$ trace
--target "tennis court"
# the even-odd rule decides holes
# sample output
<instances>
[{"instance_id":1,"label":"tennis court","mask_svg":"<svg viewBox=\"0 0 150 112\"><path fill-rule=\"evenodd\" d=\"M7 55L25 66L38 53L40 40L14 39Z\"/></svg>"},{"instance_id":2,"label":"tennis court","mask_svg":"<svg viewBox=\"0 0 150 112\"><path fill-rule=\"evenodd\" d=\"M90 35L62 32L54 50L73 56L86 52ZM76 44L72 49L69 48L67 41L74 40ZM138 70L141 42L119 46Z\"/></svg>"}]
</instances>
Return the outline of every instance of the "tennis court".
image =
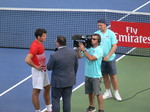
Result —
<instances>
[{"instance_id":1,"label":"tennis court","mask_svg":"<svg viewBox=\"0 0 150 112\"><path fill-rule=\"evenodd\" d=\"M58 1L48 2L48 0L44 2L37 0L39 4L29 1L20 2L16 0L12 3L12 1L4 1L0 0L0 32L1 36L0 45L0 66L1 70L0 87L0 112L33 112L34 110L31 100L32 87L31 80L31 73L30 68L24 61L25 57L28 52L28 48L34 38L33 32L38 26L43 27L48 30L48 36L47 40L44 44L46 49L46 56L48 60L50 54L55 47L55 37L58 35L62 35L66 36L68 41L67 45L72 48L73 42L71 39L71 34L91 34L97 30L96 22L100 17L104 17L108 19L108 21L113 20L119 21L138 22L150 23L150 0L141 0L130 2L125 0L121 1L115 0L108 5L104 0L98 3L105 4L101 6L101 10L95 10L100 8L96 0L87 0L87 2L83 1L77 2L74 0L71 2L70 0L62 1L64 0ZM104 101L104 108L105 112L139 112L143 111L145 112L149 112L150 108L150 99L149 95L150 91L149 81L150 75L149 65L150 61L149 55L150 53L150 49L135 49L133 54L144 54L149 57L127 56L117 54L117 62L119 87L120 93L124 101L122 102L118 102L112 98ZM84 60L80 58L79 63L79 69L77 75L77 83L74 89L72 97L72 112L81 112L88 107L88 99L84 92ZM40 98L41 104L41 108L44 112L45 108L44 102L41 94ZM127 52L133 48L123 48L126 50L122 52ZM102 82L102 88L104 93L104 86ZM117 12L113 10L123 10ZM95 98L96 108L97 106L97 102ZM73 1L74 5L70 5ZM49 78L50 76L51 72L49 72ZM49 8L56 8L54 9ZM109 9L111 10L104 10Z\"/></svg>"},{"instance_id":2,"label":"tennis court","mask_svg":"<svg viewBox=\"0 0 150 112\"><path fill-rule=\"evenodd\" d=\"M107 112L139 112L143 111L145 112L149 112L150 108L149 103L150 103L150 99L149 95L150 91L149 80L150 76L148 75L150 74L149 67L150 60L148 56L147 58L141 57L129 56L125 56L125 57L118 61L117 63L118 73L119 87L120 93L122 97L123 101L122 102L118 102L113 98L105 100L104 101L104 110ZM72 102L72 112L81 112L88 107L88 96L84 94L84 85L77 90L73 93ZM97 108L97 100L95 96L95 102ZM104 84L102 82L102 88L104 88Z\"/></svg>"}]
</instances>

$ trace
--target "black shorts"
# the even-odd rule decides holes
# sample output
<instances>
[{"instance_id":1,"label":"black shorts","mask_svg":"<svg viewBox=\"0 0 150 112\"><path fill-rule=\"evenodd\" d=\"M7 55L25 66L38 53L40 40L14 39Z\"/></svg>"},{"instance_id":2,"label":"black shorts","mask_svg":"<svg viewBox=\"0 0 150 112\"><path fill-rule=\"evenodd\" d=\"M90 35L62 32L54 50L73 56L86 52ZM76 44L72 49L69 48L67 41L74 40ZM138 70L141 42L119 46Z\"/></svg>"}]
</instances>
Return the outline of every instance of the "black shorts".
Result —
<instances>
[{"instance_id":1,"label":"black shorts","mask_svg":"<svg viewBox=\"0 0 150 112\"><path fill-rule=\"evenodd\" d=\"M103 75L107 74L112 75L116 75L117 73L116 64L116 60L111 60L113 61L109 61L105 62L107 61L102 61L101 67L102 73Z\"/></svg>"}]
</instances>

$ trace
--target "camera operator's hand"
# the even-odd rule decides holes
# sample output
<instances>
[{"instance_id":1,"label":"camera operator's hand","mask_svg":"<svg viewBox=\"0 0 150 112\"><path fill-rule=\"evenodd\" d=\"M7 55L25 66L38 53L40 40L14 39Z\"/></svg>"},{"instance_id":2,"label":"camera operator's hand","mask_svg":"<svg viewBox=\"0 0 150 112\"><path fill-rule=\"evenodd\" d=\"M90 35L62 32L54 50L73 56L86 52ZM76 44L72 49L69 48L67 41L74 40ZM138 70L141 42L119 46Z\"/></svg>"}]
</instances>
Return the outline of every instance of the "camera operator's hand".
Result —
<instances>
[{"instance_id":1,"label":"camera operator's hand","mask_svg":"<svg viewBox=\"0 0 150 112\"><path fill-rule=\"evenodd\" d=\"M81 53L81 52L84 47L84 46L81 42L77 45L79 46L78 49L78 58L82 58L83 57Z\"/></svg>"},{"instance_id":2,"label":"camera operator's hand","mask_svg":"<svg viewBox=\"0 0 150 112\"><path fill-rule=\"evenodd\" d=\"M84 47L83 43L81 42L79 42L79 50L84 51L85 50Z\"/></svg>"}]
</instances>

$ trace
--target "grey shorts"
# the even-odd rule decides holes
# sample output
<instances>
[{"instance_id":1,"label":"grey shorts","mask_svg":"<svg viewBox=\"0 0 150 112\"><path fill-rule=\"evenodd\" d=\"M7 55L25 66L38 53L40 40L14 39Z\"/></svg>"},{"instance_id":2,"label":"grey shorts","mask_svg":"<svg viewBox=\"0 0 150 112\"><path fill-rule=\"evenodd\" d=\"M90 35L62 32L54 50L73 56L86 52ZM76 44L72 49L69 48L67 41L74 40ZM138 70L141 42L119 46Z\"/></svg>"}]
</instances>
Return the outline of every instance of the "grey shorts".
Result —
<instances>
[{"instance_id":1,"label":"grey shorts","mask_svg":"<svg viewBox=\"0 0 150 112\"><path fill-rule=\"evenodd\" d=\"M115 75L117 74L116 64L116 60L111 60L113 61L107 61L109 62L103 61L102 60L101 68L103 76L104 74Z\"/></svg>"},{"instance_id":2,"label":"grey shorts","mask_svg":"<svg viewBox=\"0 0 150 112\"><path fill-rule=\"evenodd\" d=\"M102 94L100 84L100 80L101 82L100 78L95 78L85 77L85 94L89 94L94 93L94 95L97 95Z\"/></svg>"}]
</instances>

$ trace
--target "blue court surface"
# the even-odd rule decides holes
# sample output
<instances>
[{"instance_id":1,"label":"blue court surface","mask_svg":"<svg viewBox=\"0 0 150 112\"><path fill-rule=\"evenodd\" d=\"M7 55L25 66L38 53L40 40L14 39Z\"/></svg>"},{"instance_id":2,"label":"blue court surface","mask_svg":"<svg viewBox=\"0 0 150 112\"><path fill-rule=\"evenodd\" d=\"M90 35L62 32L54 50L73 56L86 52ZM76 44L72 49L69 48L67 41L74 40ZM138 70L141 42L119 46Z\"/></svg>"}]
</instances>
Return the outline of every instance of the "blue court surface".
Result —
<instances>
[{"instance_id":1,"label":"blue court surface","mask_svg":"<svg viewBox=\"0 0 150 112\"><path fill-rule=\"evenodd\" d=\"M5 112L10 111L15 112L19 112L20 109L24 109L20 111L22 112L32 112L34 109L32 105L31 99L32 87L32 81L30 76L31 74L31 67L28 66L24 61L25 58L28 52L28 50L18 49L4 48L0 48L0 53L1 51L0 58L0 62L1 62L0 66L1 70L0 89L0 112ZM79 59L79 67L77 75L77 84L73 87L75 88L84 82L84 59ZM41 109L43 109L45 108L44 103L42 97L42 93L41 96ZM52 51L47 51L46 49L46 53L47 61L48 61L50 53L54 52ZM51 78L51 71L49 71L49 78ZM118 54L117 58L120 57ZM24 108L24 107L28 107L29 108ZM9 109L8 107L9 105Z\"/></svg>"},{"instance_id":2,"label":"blue court surface","mask_svg":"<svg viewBox=\"0 0 150 112\"><path fill-rule=\"evenodd\" d=\"M24 61L25 58L29 50L27 49L18 49L4 48L0 48L0 69L1 73L0 84L0 112L34 112L34 110L31 99L32 88L31 77L31 67L28 66ZM102 0L77 0L43 0L45 1L37 0L21 0L23 1L17 0L0 0L0 9L1 7L22 8L43 8L74 9L110 9L115 10L132 11L136 10L138 12L145 12L150 13L150 1L148 0L134 0L130 1L124 0L118 1L120 0L106 0L108 1ZM80 58L79 63L79 69L77 75L77 83L75 87L74 88L78 87L78 86L84 82L84 60ZM41 110L45 108L44 102L41 94L40 98L41 104ZM49 58L49 56L53 51L46 50L47 62ZM122 56L123 55L117 55L117 59ZM51 73L52 72L49 72L49 78Z\"/></svg>"},{"instance_id":3,"label":"blue court surface","mask_svg":"<svg viewBox=\"0 0 150 112\"><path fill-rule=\"evenodd\" d=\"M34 110L32 104L31 99L32 87L31 78L29 77L31 74L31 67L28 66L24 61L25 58L28 52L28 50L18 49L0 48L1 55L0 56L0 62L1 62L0 66L1 70L0 89L0 112L5 112L10 111L15 112L19 112L20 109L24 109L20 111L22 112L31 112ZM84 80L84 64L82 59L80 60L79 61L79 67L77 79L77 84L75 87L82 83ZM48 61L50 53L54 52L52 51L46 51L46 53L47 61ZM43 100L41 95L40 100L42 101L41 105L41 109L43 109L45 108ZM7 92L6 92L9 88L11 90ZM51 73L49 70L49 77ZM28 76L29 78L25 80ZM24 108L24 107L28 107L29 108ZM51 78L50 76L49 78ZM9 105L9 109L8 107ZM20 82L21 81L23 82Z\"/></svg>"}]
</instances>

